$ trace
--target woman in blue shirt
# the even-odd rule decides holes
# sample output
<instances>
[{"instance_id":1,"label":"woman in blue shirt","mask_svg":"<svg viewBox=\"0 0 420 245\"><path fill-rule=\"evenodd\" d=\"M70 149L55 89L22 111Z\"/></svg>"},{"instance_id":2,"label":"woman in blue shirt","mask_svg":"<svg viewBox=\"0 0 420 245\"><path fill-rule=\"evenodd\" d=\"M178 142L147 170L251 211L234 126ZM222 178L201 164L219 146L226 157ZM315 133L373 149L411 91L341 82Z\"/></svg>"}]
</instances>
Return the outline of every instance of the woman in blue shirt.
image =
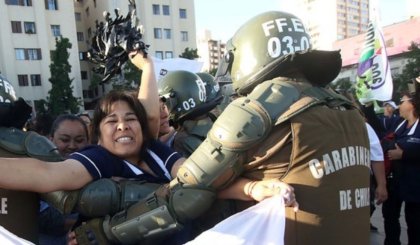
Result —
<instances>
[{"instance_id":1,"label":"woman in blue shirt","mask_svg":"<svg viewBox=\"0 0 420 245\"><path fill-rule=\"evenodd\" d=\"M153 62L148 58L143 58L143 55L136 55L131 57L131 61L138 67L143 70L141 85L137 98L126 92L111 92L102 99L95 111L92 126L92 138L98 145L88 147L73 154L66 160L59 162L48 162L32 158L0 158L0 188L38 192L49 192L59 190L76 190L97 179L114 177L131 178L160 183L166 183L176 175L178 168L184 160L178 153L174 152L157 140L160 113L158 93L153 70ZM277 193L280 187L290 198L287 205L295 205L295 200L292 187L279 181L268 183L264 181L256 182L244 179L240 179L233 184L219 193L219 197L230 198L251 198L258 201Z\"/></svg>"},{"instance_id":2,"label":"woman in blue shirt","mask_svg":"<svg viewBox=\"0 0 420 245\"><path fill-rule=\"evenodd\" d=\"M396 176L399 181L398 185L400 197L405 203L405 217L407 225L407 229L409 244L420 244L420 157L420 127L419 123L420 107L420 92L415 93L404 93L401 99L399 108L401 117L405 119L397 128L395 131L395 149L389 150L387 151L388 156L392 161L392 167L396 169L396 173L400 176Z\"/></svg>"}]
</instances>

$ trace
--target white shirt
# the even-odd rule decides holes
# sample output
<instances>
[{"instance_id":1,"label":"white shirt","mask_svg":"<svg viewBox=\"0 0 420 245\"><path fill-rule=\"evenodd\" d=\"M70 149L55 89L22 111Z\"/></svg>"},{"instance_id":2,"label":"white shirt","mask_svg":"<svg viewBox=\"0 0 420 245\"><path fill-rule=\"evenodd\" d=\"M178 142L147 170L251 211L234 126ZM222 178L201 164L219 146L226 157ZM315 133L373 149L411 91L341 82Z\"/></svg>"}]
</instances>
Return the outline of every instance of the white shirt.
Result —
<instances>
[{"instance_id":1,"label":"white shirt","mask_svg":"<svg viewBox=\"0 0 420 245\"><path fill-rule=\"evenodd\" d=\"M366 128L367 128L370 146L370 155L371 161L384 161L384 155L383 150L381 146L380 141L378 137L372 127L367 123L366 124Z\"/></svg>"}]
</instances>

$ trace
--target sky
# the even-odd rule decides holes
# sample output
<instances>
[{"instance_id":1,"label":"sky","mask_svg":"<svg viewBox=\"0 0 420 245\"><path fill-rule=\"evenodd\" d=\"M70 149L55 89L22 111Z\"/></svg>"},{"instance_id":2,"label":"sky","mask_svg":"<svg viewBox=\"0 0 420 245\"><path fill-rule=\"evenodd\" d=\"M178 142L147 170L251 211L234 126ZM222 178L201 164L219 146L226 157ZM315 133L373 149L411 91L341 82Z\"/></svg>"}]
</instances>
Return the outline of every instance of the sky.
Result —
<instances>
[{"instance_id":1,"label":"sky","mask_svg":"<svg viewBox=\"0 0 420 245\"><path fill-rule=\"evenodd\" d=\"M285 4L286 0L195 0L195 13L197 33L199 33L205 29L210 30L212 35L212 39L219 40L226 42L244 22L256 15L263 12L271 10L281 10L290 12L294 11ZM384 26L405 20L407 19L406 8L406 0L378 0L379 2L382 27Z\"/></svg>"}]
</instances>

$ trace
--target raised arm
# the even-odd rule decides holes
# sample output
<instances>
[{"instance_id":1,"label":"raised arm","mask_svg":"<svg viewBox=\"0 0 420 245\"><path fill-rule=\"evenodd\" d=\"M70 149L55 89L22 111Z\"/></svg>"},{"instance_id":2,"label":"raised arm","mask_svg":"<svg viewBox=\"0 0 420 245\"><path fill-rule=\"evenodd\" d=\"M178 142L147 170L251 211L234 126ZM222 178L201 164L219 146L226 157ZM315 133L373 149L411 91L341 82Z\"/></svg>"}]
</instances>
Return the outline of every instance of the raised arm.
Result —
<instances>
[{"instance_id":1,"label":"raised arm","mask_svg":"<svg viewBox=\"0 0 420 245\"><path fill-rule=\"evenodd\" d=\"M91 181L92 181L92 177L81 163L75 160L67 160L60 162L47 162L31 158L0 158L0 188L15 190L22 190L42 193L60 190L75 190L80 188Z\"/></svg>"},{"instance_id":2,"label":"raised arm","mask_svg":"<svg viewBox=\"0 0 420 245\"><path fill-rule=\"evenodd\" d=\"M135 53L131 53L130 56L131 62L137 67L142 70L141 82L139 87L138 98L145 108L148 115L149 126L152 134L157 140L159 128L160 113L159 102L158 89L156 80L154 72L154 65L152 60L150 57L144 58L142 53L137 52Z\"/></svg>"}]
</instances>

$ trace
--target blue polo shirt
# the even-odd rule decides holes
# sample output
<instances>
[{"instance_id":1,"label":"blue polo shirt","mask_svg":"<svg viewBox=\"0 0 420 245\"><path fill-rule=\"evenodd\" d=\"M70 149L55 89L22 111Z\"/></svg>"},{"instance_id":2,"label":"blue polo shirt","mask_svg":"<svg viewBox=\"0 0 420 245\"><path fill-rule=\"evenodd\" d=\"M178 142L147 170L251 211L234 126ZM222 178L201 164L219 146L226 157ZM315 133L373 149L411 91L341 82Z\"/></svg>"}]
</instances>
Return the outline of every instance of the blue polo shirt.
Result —
<instances>
[{"instance_id":1,"label":"blue polo shirt","mask_svg":"<svg viewBox=\"0 0 420 245\"><path fill-rule=\"evenodd\" d=\"M395 132L396 138L396 142L403 151L402 158L399 160L401 165L400 192L402 199L407 202L415 202L420 203L420 182L419 178L420 174L420 128L419 119L411 126L412 127L407 128L407 121L403 121L397 128Z\"/></svg>"},{"instance_id":2,"label":"blue polo shirt","mask_svg":"<svg viewBox=\"0 0 420 245\"><path fill-rule=\"evenodd\" d=\"M181 155L162 143L156 140L150 142L148 147L146 156L143 158L148 167L158 176L154 176L146 172L134 164L120 158L114 155L100 145L94 145L88 146L70 155L68 159L73 159L82 163L94 179L95 180L102 178L119 177L130 179L143 180L154 183L167 183L172 179L170 173L175 162L182 157Z\"/></svg>"}]
</instances>

